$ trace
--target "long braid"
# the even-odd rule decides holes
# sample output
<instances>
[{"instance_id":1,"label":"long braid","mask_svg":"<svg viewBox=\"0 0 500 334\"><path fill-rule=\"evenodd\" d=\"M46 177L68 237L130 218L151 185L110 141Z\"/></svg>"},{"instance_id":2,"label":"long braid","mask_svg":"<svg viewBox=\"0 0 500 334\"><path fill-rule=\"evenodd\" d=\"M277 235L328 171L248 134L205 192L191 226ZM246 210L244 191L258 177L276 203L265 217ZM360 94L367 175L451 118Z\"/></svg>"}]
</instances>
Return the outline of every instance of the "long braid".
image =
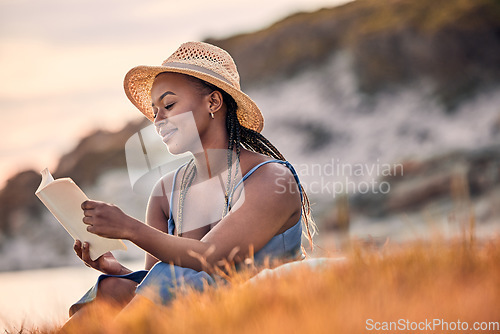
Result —
<instances>
[{"instance_id":1,"label":"long braid","mask_svg":"<svg viewBox=\"0 0 500 334\"><path fill-rule=\"evenodd\" d=\"M276 159L282 160L286 160L276 147L266 138L261 134L253 130L241 126L237 117L236 112L237 106L232 97L224 92L222 94L227 107L226 126L230 137L229 142L230 142L229 147L231 149L233 145L241 144L245 148L251 151L267 155Z\"/></svg>"},{"instance_id":2,"label":"long braid","mask_svg":"<svg viewBox=\"0 0 500 334\"><path fill-rule=\"evenodd\" d=\"M253 130L241 126L236 114L237 106L233 98L223 91L219 90L223 96L227 109L226 126L229 136L229 144L228 148L231 150L235 144L238 149L240 143L245 149L258 153L260 153L283 161L287 161L282 154L270 141L261 134ZM304 220L304 224L306 228L306 234L312 250L313 248L313 236L316 232L316 226L312 218L309 198L301 184L300 187L303 194L302 204L302 215Z\"/></svg>"},{"instance_id":3,"label":"long braid","mask_svg":"<svg viewBox=\"0 0 500 334\"><path fill-rule=\"evenodd\" d=\"M226 121L226 127L229 137L228 149L231 153L234 148L239 159L241 146L250 151L266 155L279 160L286 161L285 157L281 153L270 141L261 134L253 130L244 127L240 125L236 112L238 107L236 103L232 97L224 91L215 86L196 78L188 76L189 79L199 87L203 94L208 94L216 90L221 93L227 110ZM313 237L317 229L312 217L309 198L301 184L300 186L302 193L302 215L306 231L306 235L312 251L313 247Z\"/></svg>"}]
</instances>

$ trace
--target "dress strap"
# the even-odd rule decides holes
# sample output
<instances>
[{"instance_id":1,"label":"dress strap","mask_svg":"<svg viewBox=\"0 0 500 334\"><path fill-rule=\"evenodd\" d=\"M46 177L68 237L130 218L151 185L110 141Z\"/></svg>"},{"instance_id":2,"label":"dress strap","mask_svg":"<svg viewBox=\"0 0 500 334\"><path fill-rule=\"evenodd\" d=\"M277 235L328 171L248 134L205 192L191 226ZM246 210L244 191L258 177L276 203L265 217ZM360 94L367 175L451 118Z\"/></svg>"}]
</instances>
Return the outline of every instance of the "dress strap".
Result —
<instances>
[{"instance_id":1,"label":"dress strap","mask_svg":"<svg viewBox=\"0 0 500 334\"><path fill-rule=\"evenodd\" d=\"M301 200L302 202L303 198L303 197L301 185L297 174L291 163L285 160L281 160L275 159L274 160L270 160L262 162L255 166L248 172L244 175L242 179L237 183L234 189L230 195L228 200L228 204L231 203L231 202L233 195L238 187L252 174L259 168L264 165L270 163L279 163L289 168L294 178L297 183L299 189Z\"/></svg>"},{"instance_id":2,"label":"dress strap","mask_svg":"<svg viewBox=\"0 0 500 334\"><path fill-rule=\"evenodd\" d=\"M172 204L174 195L175 186L178 173L182 168L188 164L189 163L185 163L182 165L175 171L173 179L172 186L171 194L169 202L169 208L168 229L168 234L174 235L173 234L175 227L175 222L173 218Z\"/></svg>"}]
</instances>

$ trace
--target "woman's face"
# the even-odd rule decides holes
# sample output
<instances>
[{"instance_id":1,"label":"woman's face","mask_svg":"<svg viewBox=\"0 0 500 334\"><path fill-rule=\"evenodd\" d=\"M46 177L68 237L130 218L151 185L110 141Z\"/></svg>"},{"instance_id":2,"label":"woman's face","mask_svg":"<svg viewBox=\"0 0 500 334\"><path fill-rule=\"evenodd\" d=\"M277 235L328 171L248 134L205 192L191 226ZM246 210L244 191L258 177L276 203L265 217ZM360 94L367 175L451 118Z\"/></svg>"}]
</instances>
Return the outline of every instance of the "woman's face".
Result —
<instances>
[{"instance_id":1,"label":"woman's face","mask_svg":"<svg viewBox=\"0 0 500 334\"><path fill-rule=\"evenodd\" d=\"M156 77L152 87L151 94L155 116L154 123L158 132L171 154L179 154L189 151L193 153L201 152L203 149L201 142L201 138L204 134L210 119L210 107L208 95L203 95L195 85L182 74L172 73L162 73Z\"/></svg>"}]
</instances>

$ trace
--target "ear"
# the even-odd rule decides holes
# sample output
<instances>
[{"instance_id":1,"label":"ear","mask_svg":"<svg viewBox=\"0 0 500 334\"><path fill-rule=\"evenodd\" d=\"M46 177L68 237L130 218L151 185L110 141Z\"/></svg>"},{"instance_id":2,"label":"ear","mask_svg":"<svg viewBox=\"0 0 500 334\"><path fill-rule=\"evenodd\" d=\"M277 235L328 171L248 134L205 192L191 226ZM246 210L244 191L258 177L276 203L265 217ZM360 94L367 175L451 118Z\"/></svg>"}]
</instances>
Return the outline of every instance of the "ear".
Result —
<instances>
[{"instance_id":1,"label":"ear","mask_svg":"<svg viewBox=\"0 0 500 334\"><path fill-rule=\"evenodd\" d=\"M213 113L217 112L218 111L222 108L223 103L223 99L222 94L218 91L216 90L209 94L208 99L210 112Z\"/></svg>"}]
</instances>

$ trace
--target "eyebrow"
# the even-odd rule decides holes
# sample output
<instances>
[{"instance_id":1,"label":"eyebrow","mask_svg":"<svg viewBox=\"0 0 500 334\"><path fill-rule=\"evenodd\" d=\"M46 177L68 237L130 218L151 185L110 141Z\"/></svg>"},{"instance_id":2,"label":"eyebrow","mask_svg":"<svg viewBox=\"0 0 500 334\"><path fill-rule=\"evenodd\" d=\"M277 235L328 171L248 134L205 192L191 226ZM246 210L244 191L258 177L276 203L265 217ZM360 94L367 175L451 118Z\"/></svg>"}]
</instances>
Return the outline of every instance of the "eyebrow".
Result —
<instances>
[{"instance_id":1,"label":"eyebrow","mask_svg":"<svg viewBox=\"0 0 500 334\"><path fill-rule=\"evenodd\" d=\"M167 91L161 95L158 100L161 101L165 96L170 95L177 95L171 91ZM155 106L153 102L152 105L153 108Z\"/></svg>"}]
</instances>

